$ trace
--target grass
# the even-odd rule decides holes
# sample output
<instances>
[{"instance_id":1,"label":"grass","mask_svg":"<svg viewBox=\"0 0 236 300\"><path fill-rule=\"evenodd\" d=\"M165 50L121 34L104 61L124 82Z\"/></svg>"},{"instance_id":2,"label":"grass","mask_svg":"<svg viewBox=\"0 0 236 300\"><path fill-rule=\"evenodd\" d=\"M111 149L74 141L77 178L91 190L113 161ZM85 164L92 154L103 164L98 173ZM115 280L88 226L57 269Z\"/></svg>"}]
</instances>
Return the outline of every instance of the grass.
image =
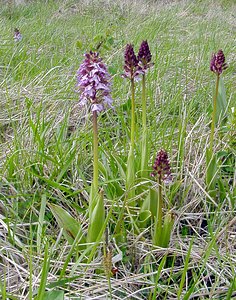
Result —
<instances>
[{"instance_id":1,"label":"grass","mask_svg":"<svg viewBox=\"0 0 236 300\"><path fill-rule=\"evenodd\" d=\"M232 299L236 296L235 215L236 178L235 169L235 119L230 108L235 107L236 7L233 0L203 1L121 1L67 1L34 1L18 6L3 3L0 8L0 143L0 294L3 299L89 299L109 299L109 286L107 276L103 269L103 241L89 253L80 254L75 245L68 245L46 203L58 204L65 209L82 224L83 231L87 231L87 212L90 186L92 178L92 142L91 119L78 106L78 95L75 91L76 80L75 75L85 52L96 48L101 41L100 54L108 66L113 78L113 95L115 109L99 116L100 150L100 182L104 190L109 242L113 257L117 256L118 273L110 278L113 299ZM152 247L150 227L138 234L131 220L138 211L124 213L126 243L120 246L114 238L113 231L121 212L125 190L126 169L130 131L130 86L120 75L123 71L123 53L126 43L133 43L136 53L142 39L147 39L153 55L154 66L147 75L147 121L150 135L148 140L151 153L150 170L157 150L164 148L169 151L174 183L166 187L164 193L165 211L171 208L176 216L173 234L168 249ZM214 141L214 151L224 151L234 158L221 170L225 192L216 199L211 198L206 189L204 178L206 173L205 154L209 139L212 97L215 79L209 68L211 53L223 48L229 68L223 74L228 104L228 126L223 134L217 128ZM20 43L14 43L12 35L15 27L20 29L24 38ZM136 87L136 108L141 112L141 87ZM141 139L141 118L136 131L137 139ZM140 164L140 150L137 146L135 164ZM149 183L154 184L150 177Z\"/></svg>"}]
</instances>

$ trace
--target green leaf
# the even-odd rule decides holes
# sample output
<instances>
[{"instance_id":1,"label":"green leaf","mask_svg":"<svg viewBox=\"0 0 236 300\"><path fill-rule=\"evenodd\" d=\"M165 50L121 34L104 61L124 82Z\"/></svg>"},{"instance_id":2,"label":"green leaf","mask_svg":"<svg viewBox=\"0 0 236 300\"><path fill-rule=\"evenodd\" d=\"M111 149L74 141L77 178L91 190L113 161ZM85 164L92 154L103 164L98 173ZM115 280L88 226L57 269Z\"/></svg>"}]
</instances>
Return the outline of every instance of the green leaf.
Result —
<instances>
[{"instance_id":1,"label":"green leaf","mask_svg":"<svg viewBox=\"0 0 236 300\"><path fill-rule=\"evenodd\" d=\"M59 290L55 290L53 291L49 291L45 292L43 299L44 300L64 300L64 291Z\"/></svg>"},{"instance_id":2,"label":"green leaf","mask_svg":"<svg viewBox=\"0 0 236 300\"><path fill-rule=\"evenodd\" d=\"M35 300L44 300L45 291L47 279L49 267L50 265L50 259L49 254L48 243L47 243L44 250L44 258L42 271L41 276L40 284L37 295L35 298Z\"/></svg>"},{"instance_id":3,"label":"green leaf","mask_svg":"<svg viewBox=\"0 0 236 300\"><path fill-rule=\"evenodd\" d=\"M186 277L189 266L189 261L191 256L191 252L193 243L194 240L192 239L190 243L190 244L187 255L185 260L184 269L182 273L181 279L178 292L177 297L178 295L178 299L182 299L179 297L181 296L181 292L182 292Z\"/></svg>"},{"instance_id":4,"label":"green leaf","mask_svg":"<svg viewBox=\"0 0 236 300\"><path fill-rule=\"evenodd\" d=\"M126 182L127 200L131 199L135 197L135 191L134 187L135 179L135 165L134 150L131 146L129 151L127 165ZM135 206L135 201L132 201L131 206Z\"/></svg>"},{"instance_id":5,"label":"green leaf","mask_svg":"<svg viewBox=\"0 0 236 300\"><path fill-rule=\"evenodd\" d=\"M150 188L149 193L149 200L150 210L153 217L154 218L157 214L158 203L159 199L158 198L158 192L156 188Z\"/></svg>"},{"instance_id":6,"label":"green leaf","mask_svg":"<svg viewBox=\"0 0 236 300\"><path fill-rule=\"evenodd\" d=\"M219 192L219 197L222 202L226 197L227 194L226 191L224 184L222 179L219 178L217 181Z\"/></svg>"},{"instance_id":7,"label":"green leaf","mask_svg":"<svg viewBox=\"0 0 236 300\"><path fill-rule=\"evenodd\" d=\"M216 116L215 123L219 125L223 125L225 122L227 118L226 109L227 111L227 104L226 93L224 83L222 78L220 77L219 81L219 85L217 99Z\"/></svg>"},{"instance_id":8,"label":"green leaf","mask_svg":"<svg viewBox=\"0 0 236 300\"><path fill-rule=\"evenodd\" d=\"M165 248L168 247L171 235L172 230L174 223L175 217L174 219L174 214L170 212L166 212L168 213L165 215L163 227L162 231L161 246Z\"/></svg>"},{"instance_id":9,"label":"green leaf","mask_svg":"<svg viewBox=\"0 0 236 300\"><path fill-rule=\"evenodd\" d=\"M105 210L103 196L103 191L99 193L96 198L96 203L94 209L93 209L89 218L88 239L87 237L88 243L96 242L99 235L103 227L105 220Z\"/></svg>"},{"instance_id":10,"label":"green leaf","mask_svg":"<svg viewBox=\"0 0 236 300\"><path fill-rule=\"evenodd\" d=\"M149 190L149 191L146 198L144 200L141 208L141 212L146 211L146 210L150 211L153 220L157 214L158 200L158 192L156 188L151 187Z\"/></svg>"},{"instance_id":11,"label":"green leaf","mask_svg":"<svg viewBox=\"0 0 236 300\"><path fill-rule=\"evenodd\" d=\"M74 276L72 277L67 277L63 279L52 282L48 284L47 284L46 288L50 289L58 287L63 288L61 287L66 287L68 284L69 283L74 281L80 277L81 276Z\"/></svg>"},{"instance_id":12,"label":"green leaf","mask_svg":"<svg viewBox=\"0 0 236 300\"><path fill-rule=\"evenodd\" d=\"M70 244L73 244L73 242L78 234L80 235L79 240L79 244L84 244L86 241L83 235L81 226L79 222L72 217L69 213L59 206L54 204L48 204L49 207L52 213L56 219L59 226L59 227L63 229L63 233L65 237Z\"/></svg>"},{"instance_id":13,"label":"green leaf","mask_svg":"<svg viewBox=\"0 0 236 300\"><path fill-rule=\"evenodd\" d=\"M138 221L137 224L139 228L143 228L147 227L147 224L151 217L151 212L148 210L143 210L145 211L141 211L138 217Z\"/></svg>"}]
</instances>

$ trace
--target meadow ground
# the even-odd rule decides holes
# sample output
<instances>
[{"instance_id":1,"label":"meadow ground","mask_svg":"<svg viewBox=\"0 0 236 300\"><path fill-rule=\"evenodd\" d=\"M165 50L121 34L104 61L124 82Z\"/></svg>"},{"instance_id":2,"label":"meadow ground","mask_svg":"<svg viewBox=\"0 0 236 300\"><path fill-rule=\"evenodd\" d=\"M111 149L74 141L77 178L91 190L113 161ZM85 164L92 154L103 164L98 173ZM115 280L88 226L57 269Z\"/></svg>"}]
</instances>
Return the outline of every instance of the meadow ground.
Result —
<instances>
[{"instance_id":1,"label":"meadow ground","mask_svg":"<svg viewBox=\"0 0 236 300\"><path fill-rule=\"evenodd\" d=\"M148 1L98 0L32 1L16 6L10 0L0 2L0 281L0 299L218 299L234 299L236 295L236 200L236 88L236 4L234 0L178 0ZM152 242L153 225L151 221L145 228L137 228L140 205L148 192L141 185L155 186L155 182L151 176L142 181L137 171L135 185L136 207L130 211L127 205L122 216L124 239L120 243L113 232L121 213L126 193L126 167L130 135L130 86L128 80L122 79L125 45L131 43L137 53L142 40L148 40L154 65L147 73L147 108L149 163L150 172L157 151L163 148L168 152L172 173L172 183L164 188L164 212L170 210L176 218L168 248L155 247ZM65 209L81 224L83 232L87 231L89 194L93 171L92 132L90 112L80 108L78 104L79 95L76 89L76 74L86 52L98 49L112 76L113 108L99 115L99 184L104 190L104 201L107 214L106 224L109 247L112 251L113 267L118 268L118 272L110 277L104 269L103 236L92 250L86 252L69 243L53 215L48 204L56 204ZM228 67L223 73L227 104L223 112L226 119L214 132L214 150L218 158L216 195L209 195L206 184L206 163L205 154L209 141L215 74L209 70L211 55L220 49L224 51ZM141 157L140 142L142 129L141 124L141 86L137 82L135 91L136 111L136 138L135 169L139 170ZM23 37L21 41L15 42L12 35L18 27Z\"/></svg>"}]
</instances>

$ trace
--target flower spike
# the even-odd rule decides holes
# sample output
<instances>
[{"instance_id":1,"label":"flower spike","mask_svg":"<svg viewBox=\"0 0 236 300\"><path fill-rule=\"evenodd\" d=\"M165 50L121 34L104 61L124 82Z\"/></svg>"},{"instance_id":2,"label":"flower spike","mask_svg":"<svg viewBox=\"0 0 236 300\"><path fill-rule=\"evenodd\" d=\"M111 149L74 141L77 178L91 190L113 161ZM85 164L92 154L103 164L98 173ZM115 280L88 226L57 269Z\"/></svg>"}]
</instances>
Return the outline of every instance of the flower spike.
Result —
<instances>
[{"instance_id":1,"label":"flower spike","mask_svg":"<svg viewBox=\"0 0 236 300\"><path fill-rule=\"evenodd\" d=\"M228 67L226 63L225 62L225 58L224 54L222 50L219 50L217 54L212 54L212 58L210 64L210 70L215 73L219 75Z\"/></svg>"},{"instance_id":2,"label":"flower spike","mask_svg":"<svg viewBox=\"0 0 236 300\"><path fill-rule=\"evenodd\" d=\"M168 159L168 155L166 151L162 150L160 150L157 154L153 167L153 171L151 174L152 178L153 177L159 176L161 180L167 183L167 182L171 181L171 173L170 164Z\"/></svg>"},{"instance_id":3,"label":"flower spike","mask_svg":"<svg viewBox=\"0 0 236 300\"><path fill-rule=\"evenodd\" d=\"M90 51L91 52L84 54L85 58L79 69L77 73L77 80L78 84L77 85L81 94L80 97L80 105L83 106L88 102L91 104L91 111L94 112L94 111L101 112L107 108L112 107L112 99L110 94L111 92L111 82L110 84L111 77L108 71L106 66L103 62L98 53Z\"/></svg>"},{"instance_id":4,"label":"flower spike","mask_svg":"<svg viewBox=\"0 0 236 300\"><path fill-rule=\"evenodd\" d=\"M124 68L125 72L122 76L125 78L134 79L138 79L139 75L142 74L143 74L142 68L138 65L138 60L134 52L133 46L131 44L127 44L125 50L124 57L125 63Z\"/></svg>"},{"instance_id":5,"label":"flower spike","mask_svg":"<svg viewBox=\"0 0 236 300\"><path fill-rule=\"evenodd\" d=\"M141 44L138 54L138 59L141 64L144 71L145 71L153 65L153 63L151 63L151 59L152 57L149 46L147 40L144 40Z\"/></svg>"}]
</instances>

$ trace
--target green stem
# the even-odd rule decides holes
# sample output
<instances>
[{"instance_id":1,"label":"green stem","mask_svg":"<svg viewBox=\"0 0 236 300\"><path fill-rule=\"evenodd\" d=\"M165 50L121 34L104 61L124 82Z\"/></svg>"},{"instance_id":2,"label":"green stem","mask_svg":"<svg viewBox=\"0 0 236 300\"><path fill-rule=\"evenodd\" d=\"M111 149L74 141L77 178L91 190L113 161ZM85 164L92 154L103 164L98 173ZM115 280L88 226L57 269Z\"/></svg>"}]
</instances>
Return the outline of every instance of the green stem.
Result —
<instances>
[{"instance_id":1,"label":"green stem","mask_svg":"<svg viewBox=\"0 0 236 300\"><path fill-rule=\"evenodd\" d=\"M157 214L158 214L157 216L158 220L158 228L161 228L162 224L162 209L163 205L162 192L162 184L161 177L159 174L158 179L158 210Z\"/></svg>"},{"instance_id":2,"label":"green stem","mask_svg":"<svg viewBox=\"0 0 236 300\"><path fill-rule=\"evenodd\" d=\"M94 157L93 164L93 184L94 192L97 193L98 191L98 130L97 117L97 113L95 110L93 113L93 159Z\"/></svg>"},{"instance_id":3,"label":"green stem","mask_svg":"<svg viewBox=\"0 0 236 300\"><path fill-rule=\"evenodd\" d=\"M163 245L162 244L163 237L162 236L162 208L163 204L162 191L162 184L161 177L162 176L158 175L158 182L157 180L158 186L158 202L156 214L155 225L154 236L153 241L154 245L159 246Z\"/></svg>"},{"instance_id":4,"label":"green stem","mask_svg":"<svg viewBox=\"0 0 236 300\"><path fill-rule=\"evenodd\" d=\"M214 136L215 126L216 113L217 105L217 100L219 84L220 75L218 74L217 73L216 85L215 94L213 98L213 106L212 119L211 128L210 141L210 145L209 150L210 148L210 153L212 153L213 147Z\"/></svg>"},{"instance_id":5,"label":"green stem","mask_svg":"<svg viewBox=\"0 0 236 300\"><path fill-rule=\"evenodd\" d=\"M146 79L145 74L143 74L142 79L142 142L141 147L142 151L141 160L141 177L145 178L146 176L147 178L148 157L147 152L147 125L146 106Z\"/></svg>"},{"instance_id":6,"label":"green stem","mask_svg":"<svg viewBox=\"0 0 236 300\"><path fill-rule=\"evenodd\" d=\"M146 118L146 79L145 74L143 74L142 79L142 122L143 130L146 129L147 125Z\"/></svg>"},{"instance_id":7,"label":"green stem","mask_svg":"<svg viewBox=\"0 0 236 300\"><path fill-rule=\"evenodd\" d=\"M132 77L131 82L131 147L134 152L135 140L135 91L134 80Z\"/></svg>"}]
</instances>

